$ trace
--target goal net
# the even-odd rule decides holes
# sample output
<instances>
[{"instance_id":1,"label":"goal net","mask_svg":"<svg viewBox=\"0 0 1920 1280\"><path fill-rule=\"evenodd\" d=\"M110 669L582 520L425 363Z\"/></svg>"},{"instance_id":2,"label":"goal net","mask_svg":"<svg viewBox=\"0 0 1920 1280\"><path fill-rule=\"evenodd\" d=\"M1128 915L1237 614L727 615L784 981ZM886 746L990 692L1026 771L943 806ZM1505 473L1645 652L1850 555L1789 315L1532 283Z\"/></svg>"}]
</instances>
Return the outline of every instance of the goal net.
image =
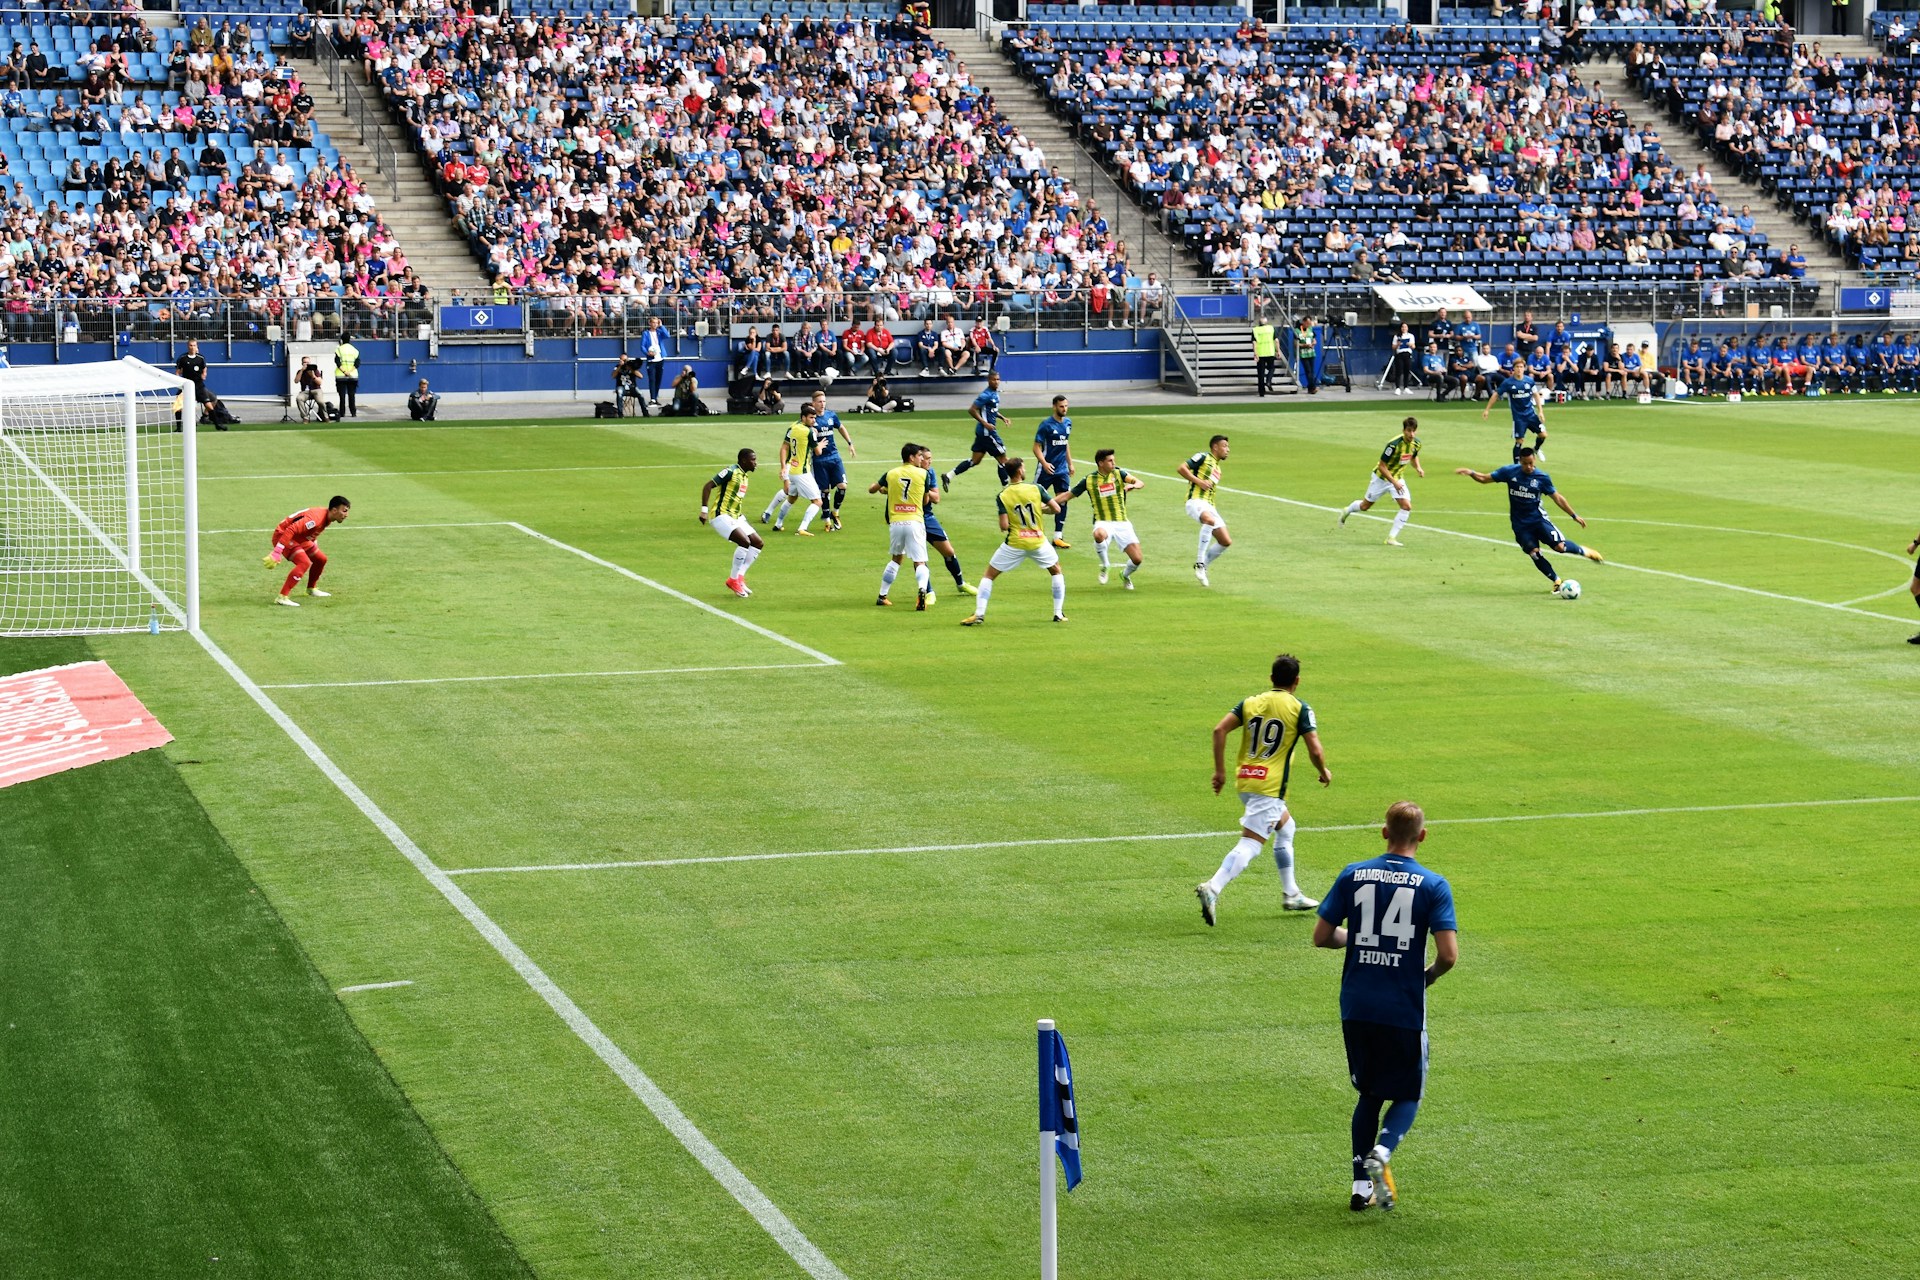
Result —
<instances>
[{"instance_id":1,"label":"goal net","mask_svg":"<svg viewBox=\"0 0 1920 1280\"><path fill-rule=\"evenodd\" d=\"M194 427L196 407L184 381L129 357L120 361L0 370L0 635L53 635L199 627ZM176 406L185 428L176 433Z\"/></svg>"}]
</instances>

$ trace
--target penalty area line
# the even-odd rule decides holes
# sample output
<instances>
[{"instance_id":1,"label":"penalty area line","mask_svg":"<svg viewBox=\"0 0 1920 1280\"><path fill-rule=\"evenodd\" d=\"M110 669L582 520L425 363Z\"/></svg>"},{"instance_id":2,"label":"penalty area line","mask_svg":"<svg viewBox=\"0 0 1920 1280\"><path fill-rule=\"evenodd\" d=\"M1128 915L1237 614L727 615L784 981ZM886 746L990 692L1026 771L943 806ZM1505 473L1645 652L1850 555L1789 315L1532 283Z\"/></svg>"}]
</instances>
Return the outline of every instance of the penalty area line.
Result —
<instances>
[{"instance_id":1,"label":"penalty area line","mask_svg":"<svg viewBox=\"0 0 1920 1280\"><path fill-rule=\"evenodd\" d=\"M728 672L809 669L824 669L828 664L818 662L790 663L575 672L537 673L373 680L262 684L260 688L294 690L342 688L362 688L567 679L583 679L698 674Z\"/></svg>"},{"instance_id":2,"label":"penalty area line","mask_svg":"<svg viewBox=\"0 0 1920 1280\"><path fill-rule=\"evenodd\" d=\"M870 855L893 855L1125 843L1141 843L1230 838L1234 831L1199 832L1134 834L880 847L555 864L537 864L445 869L448 876L617 870ZM1635 808L1614 810L1428 819L1427 826L1484 825L1530 822L1586 820L1652 816L1920 803L1920 795ZM1298 827L1299 834L1325 834L1379 830L1379 822Z\"/></svg>"},{"instance_id":3,"label":"penalty area line","mask_svg":"<svg viewBox=\"0 0 1920 1280\"><path fill-rule=\"evenodd\" d=\"M251 677L204 630L191 633L200 646L394 848L459 914L594 1053L669 1132L750 1215L794 1262L815 1280L848 1280L844 1273L710 1140L642 1069L587 1016L575 1001L403 831Z\"/></svg>"},{"instance_id":4,"label":"penalty area line","mask_svg":"<svg viewBox=\"0 0 1920 1280\"><path fill-rule=\"evenodd\" d=\"M413 980L398 980L393 981L359 984L342 987L338 989L337 994L345 994L368 991L393 989L414 986Z\"/></svg>"}]
</instances>

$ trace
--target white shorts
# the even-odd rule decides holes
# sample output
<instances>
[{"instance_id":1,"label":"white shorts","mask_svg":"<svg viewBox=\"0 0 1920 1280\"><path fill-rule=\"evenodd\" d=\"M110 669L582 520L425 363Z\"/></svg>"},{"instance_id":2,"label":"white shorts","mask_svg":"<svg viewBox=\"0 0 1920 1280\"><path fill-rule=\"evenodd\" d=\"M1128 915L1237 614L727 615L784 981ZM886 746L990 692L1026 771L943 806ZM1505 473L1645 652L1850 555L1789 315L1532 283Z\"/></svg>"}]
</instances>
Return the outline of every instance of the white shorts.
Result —
<instances>
[{"instance_id":1,"label":"white shorts","mask_svg":"<svg viewBox=\"0 0 1920 1280\"><path fill-rule=\"evenodd\" d=\"M1243 829L1254 833L1263 839L1269 838L1280 826L1284 825L1289 816L1285 801L1281 798L1258 793L1240 792L1239 796L1244 807L1241 825Z\"/></svg>"},{"instance_id":2,"label":"white shorts","mask_svg":"<svg viewBox=\"0 0 1920 1280\"><path fill-rule=\"evenodd\" d=\"M726 515L713 515L710 521L712 527L722 538L732 541L732 535L737 530L751 532L751 524L746 518Z\"/></svg>"},{"instance_id":3,"label":"white shorts","mask_svg":"<svg viewBox=\"0 0 1920 1280\"><path fill-rule=\"evenodd\" d=\"M889 523L890 555L903 557L912 562L918 564L927 562L926 530L923 522L916 520Z\"/></svg>"},{"instance_id":4,"label":"white shorts","mask_svg":"<svg viewBox=\"0 0 1920 1280\"><path fill-rule=\"evenodd\" d=\"M1131 521L1096 521L1093 526L1095 536L1098 540L1103 533L1121 552L1139 543Z\"/></svg>"},{"instance_id":5,"label":"white shorts","mask_svg":"<svg viewBox=\"0 0 1920 1280\"><path fill-rule=\"evenodd\" d=\"M801 500L818 503L822 498L819 486L810 472L787 473L788 491L796 501Z\"/></svg>"},{"instance_id":6,"label":"white shorts","mask_svg":"<svg viewBox=\"0 0 1920 1280\"><path fill-rule=\"evenodd\" d=\"M1384 498L1392 498L1397 501L1404 496L1410 501L1410 487L1404 494L1395 488L1393 482L1384 479L1376 472L1371 476L1364 501L1374 502Z\"/></svg>"},{"instance_id":7,"label":"white shorts","mask_svg":"<svg viewBox=\"0 0 1920 1280\"><path fill-rule=\"evenodd\" d=\"M991 567L1001 573L1009 571L1028 561L1035 563L1046 569L1051 569L1057 565L1059 560L1058 554L1050 544L1043 542L1039 547L1029 549L1017 547L1004 543L996 549L990 560Z\"/></svg>"},{"instance_id":8,"label":"white shorts","mask_svg":"<svg viewBox=\"0 0 1920 1280\"><path fill-rule=\"evenodd\" d=\"M1220 527L1225 527L1225 523L1211 502L1202 498L1190 498L1186 503L1185 510L1187 515L1199 523L1207 523L1203 513L1210 513L1213 517L1213 522Z\"/></svg>"}]
</instances>

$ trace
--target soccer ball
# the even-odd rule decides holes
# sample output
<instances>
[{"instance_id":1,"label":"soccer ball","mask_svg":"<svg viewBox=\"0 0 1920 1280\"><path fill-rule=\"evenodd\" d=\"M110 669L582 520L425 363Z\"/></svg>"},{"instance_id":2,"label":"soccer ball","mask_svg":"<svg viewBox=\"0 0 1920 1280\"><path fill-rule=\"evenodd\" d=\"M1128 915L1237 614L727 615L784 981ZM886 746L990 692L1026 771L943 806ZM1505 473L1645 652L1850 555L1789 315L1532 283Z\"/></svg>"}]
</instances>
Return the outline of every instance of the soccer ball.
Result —
<instances>
[{"instance_id":1,"label":"soccer ball","mask_svg":"<svg viewBox=\"0 0 1920 1280\"><path fill-rule=\"evenodd\" d=\"M830 366L821 371L818 381L823 390L830 389L839 376L839 371Z\"/></svg>"},{"instance_id":2,"label":"soccer ball","mask_svg":"<svg viewBox=\"0 0 1920 1280\"><path fill-rule=\"evenodd\" d=\"M1563 581L1557 593L1560 598L1567 600L1573 600L1578 599L1581 593L1581 586L1576 580L1568 579Z\"/></svg>"}]
</instances>

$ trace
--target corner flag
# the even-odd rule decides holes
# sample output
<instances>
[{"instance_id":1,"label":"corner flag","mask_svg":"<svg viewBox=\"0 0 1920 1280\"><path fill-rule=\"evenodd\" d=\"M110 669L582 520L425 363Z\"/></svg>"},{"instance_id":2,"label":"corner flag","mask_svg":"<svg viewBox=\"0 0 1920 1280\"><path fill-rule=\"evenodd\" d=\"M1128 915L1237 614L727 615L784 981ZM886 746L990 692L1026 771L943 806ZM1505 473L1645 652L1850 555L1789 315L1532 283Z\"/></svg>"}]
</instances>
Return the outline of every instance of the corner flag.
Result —
<instances>
[{"instance_id":1,"label":"corner flag","mask_svg":"<svg viewBox=\"0 0 1920 1280\"><path fill-rule=\"evenodd\" d=\"M1082 1179L1078 1125L1070 1060L1063 1038L1050 1022L1042 1022L1039 1034L1039 1127L1042 1132L1053 1135L1055 1149L1066 1178L1067 1189L1071 1191Z\"/></svg>"}]
</instances>

